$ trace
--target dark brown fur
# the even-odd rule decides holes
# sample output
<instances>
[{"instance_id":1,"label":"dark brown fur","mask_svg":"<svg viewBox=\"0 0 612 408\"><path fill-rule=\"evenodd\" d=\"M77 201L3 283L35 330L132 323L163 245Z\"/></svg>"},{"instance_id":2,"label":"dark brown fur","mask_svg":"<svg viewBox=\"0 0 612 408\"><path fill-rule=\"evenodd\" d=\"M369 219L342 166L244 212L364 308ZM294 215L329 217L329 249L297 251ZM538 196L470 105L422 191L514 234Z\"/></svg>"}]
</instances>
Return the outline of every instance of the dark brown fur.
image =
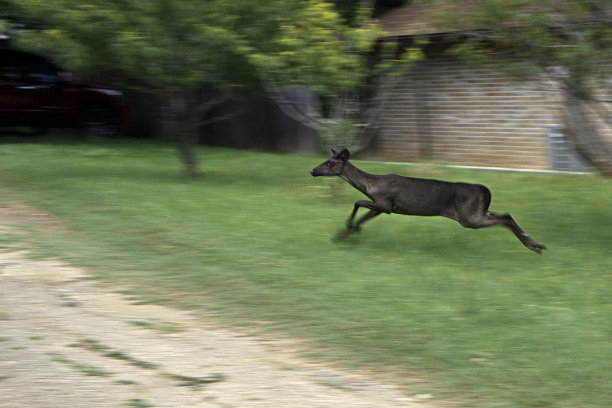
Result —
<instances>
[{"instance_id":1,"label":"dark brown fur","mask_svg":"<svg viewBox=\"0 0 612 408\"><path fill-rule=\"evenodd\" d=\"M488 188L483 185L406 177L395 175L373 175L358 169L349 162L350 152L346 149L336 151L332 149L333 157L310 171L313 176L339 176L368 197L372 201L362 200L357 201L347 223L346 233L360 230L360 226L366 221L383 213L389 214L393 213L407 215L442 216L456 220L464 227L474 229L496 225L504 225L528 248L540 254L545 246L536 242L526 234L522 230L509 214L497 215L488 211L491 199L491 194ZM354 223L354 219L360 206L370 210Z\"/></svg>"}]
</instances>

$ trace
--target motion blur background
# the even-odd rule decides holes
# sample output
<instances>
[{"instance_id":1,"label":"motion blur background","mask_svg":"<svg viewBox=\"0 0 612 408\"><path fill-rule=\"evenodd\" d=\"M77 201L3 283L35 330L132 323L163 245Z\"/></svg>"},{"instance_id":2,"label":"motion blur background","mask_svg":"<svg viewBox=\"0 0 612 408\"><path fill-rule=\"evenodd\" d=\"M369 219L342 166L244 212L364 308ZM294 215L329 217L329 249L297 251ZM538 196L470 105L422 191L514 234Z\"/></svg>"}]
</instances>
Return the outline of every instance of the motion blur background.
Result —
<instances>
[{"instance_id":1,"label":"motion blur background","mask_svg":"<svg viewBox=\"0 0 612 408\"><path fill-rule=\"evenodd\" d=\"M310 356L362 369L381 370L400 379L423 378L427 386L404 384L406 394L424 394L473 407L609 407L612 403L612 297L609 267L612 244L610 96L611 9L608 1L366 1L276 0L264 2L213 0L205 2L152 0L82 1L0 0L0 27L4 47L42 54L78 76L112 85L122 92L130 113L114 138L92 138L77 130L59 128L41 136L25 137L9 127L0 138L0 202L26 203L45 210L65 223L70 233L55 230L3 235L4 245L19 243L40 256L57 256L90 269L92 274L146 301L213 312L232 325L262 326L279 336L310 338ZM542 257L528 251L505 229L468 230L449 220L399 216L379 217L340 243L329 240L342 227L359 193L340 180L313 178L307 173L335 146L348 147L364 171L486 184L493 191L492 211L511 214L522 227L549 248ZM12 84L0 78L0 88Z\"/></svg>"}]
</instances>

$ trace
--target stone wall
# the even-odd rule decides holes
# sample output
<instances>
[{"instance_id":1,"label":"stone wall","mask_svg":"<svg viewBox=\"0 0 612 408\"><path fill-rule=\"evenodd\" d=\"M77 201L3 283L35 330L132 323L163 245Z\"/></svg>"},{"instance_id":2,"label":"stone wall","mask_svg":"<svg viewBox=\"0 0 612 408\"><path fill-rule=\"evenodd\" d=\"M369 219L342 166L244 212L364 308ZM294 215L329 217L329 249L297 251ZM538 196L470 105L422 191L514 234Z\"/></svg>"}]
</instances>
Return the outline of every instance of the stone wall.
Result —
<instances>
[{"instance_id":1,"label":"stone wall","mask_svg":"<svg viewBox=\"0 0 612 408\"><path fill-rule=\"evenodd\" d=\"M383 109L383 113L375 150L377 155L386 160L399 161L411 161L428 160L447 164L525 169L548 169L550 165L548 135L549 125L563 123L556 93L539 82L521 82L505 73L501 66L474 67L450 58L435 58L418 63L412 71L391 87Z\"/></svg>"}]
</instances>

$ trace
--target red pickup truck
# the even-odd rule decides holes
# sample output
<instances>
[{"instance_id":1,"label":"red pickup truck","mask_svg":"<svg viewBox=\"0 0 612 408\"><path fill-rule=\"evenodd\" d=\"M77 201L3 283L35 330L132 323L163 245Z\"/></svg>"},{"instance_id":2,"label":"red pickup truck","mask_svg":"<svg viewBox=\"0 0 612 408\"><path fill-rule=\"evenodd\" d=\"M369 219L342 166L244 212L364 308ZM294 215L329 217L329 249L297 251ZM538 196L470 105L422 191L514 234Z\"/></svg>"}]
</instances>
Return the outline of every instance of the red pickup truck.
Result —
<instances>
[{"instance_id":1,"label":"red pickup truck","mask_svg":"<svg viewBox=\"0 0 612 408\"><path fill-rule=\"evenodd\" d=\"M62 70L49 60L39 55L10 49L0 49L0 126L21 127L33 127L39 129L54 127L77 127L94 136L108 139L116 134L119 126L126 116L126 107L121 92L117 89L106 85L75 80L70 73Z\"/></svg>"}]
</instances>

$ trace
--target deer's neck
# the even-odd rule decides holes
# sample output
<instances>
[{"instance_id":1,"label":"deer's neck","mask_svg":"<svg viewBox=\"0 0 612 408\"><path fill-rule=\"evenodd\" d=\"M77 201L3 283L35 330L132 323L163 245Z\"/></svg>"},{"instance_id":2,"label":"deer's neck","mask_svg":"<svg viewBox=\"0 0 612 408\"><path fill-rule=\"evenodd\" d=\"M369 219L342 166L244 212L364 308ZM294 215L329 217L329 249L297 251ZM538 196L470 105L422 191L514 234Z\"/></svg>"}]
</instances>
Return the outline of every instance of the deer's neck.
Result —
<instances>
[{"instance_id":1,"label":"deer's neck","mask_svg":"<svg viewBox=\"0 0 612 408\"><path fill-rule=\"evenodd\" d=\"M346 162L346 163L340 177L346 181L350 184L355 188L363 193L363 194L368 195L368 187L374 179L374 176L361 170L354 166L350 162Z\"/></svg>"}]
</instances>

